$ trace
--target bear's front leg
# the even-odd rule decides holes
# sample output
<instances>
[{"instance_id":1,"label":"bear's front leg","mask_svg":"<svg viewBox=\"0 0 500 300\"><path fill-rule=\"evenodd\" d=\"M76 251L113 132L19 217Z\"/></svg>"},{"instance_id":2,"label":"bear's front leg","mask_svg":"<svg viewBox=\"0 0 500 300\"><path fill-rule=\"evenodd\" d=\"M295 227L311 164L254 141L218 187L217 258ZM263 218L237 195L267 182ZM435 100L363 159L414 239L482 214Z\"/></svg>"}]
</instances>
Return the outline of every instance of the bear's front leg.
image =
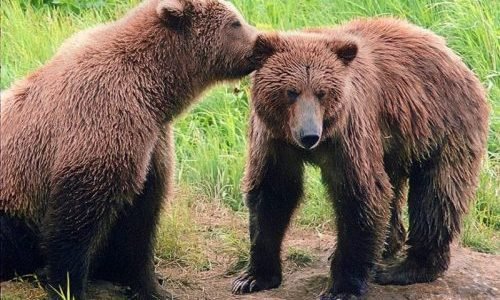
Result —
<instances>
[{"instance_id":1,"label":"bear's front leg","mask_svg":"<svg viewBox=\"0 0 500 300\"><path fill-rule=\"evenodd\" d=\"M96 277L102 279L130 286L135 299L173 299L173 296L160 285L154 269L154 251L155 239L162 206L172 191L172 180L174 169L173 133L171 126L167 125L163 130L162 134L153 152L143 189L134 199L132 204L123 210L110 233L106 249L103 253L102 258L97 264Z\"/></svg>"},{"instance_id":2,"label":"bear's front leg","mask_svg":"<svg viewBox=\"0 0 500 300\"><path fill-rule=\"evenodd\" d=\"M346 188L338 199L336 207L337 229L338 234L337 247L331 265L331 282L327 294L320 299L349 299L353 296L362 296L367 290L367 284L370 272L380 254L383 245L386 229L389 208L387 204L387 199L372 199L359 195L354 195Z\"/></svg>"},{"instance_id":3,"label":"bear's front leg","mask_svg":"<svg viewBox=\"0 0 500 300\"><path fill-rule=\"evenodd\" d=\"M47 254L47 262L48 278L46 287L51 299L60 299L57 293L59 292L65 295L69 292L76 300L86 299L85 293L89 272L89 268L92 261L92 257L96 250L105 239L112 220L112 216L117 212L111 211L107 207L88 205L85 210L77 214L73 214L72 208L67 205L63 205L57 208L58 214L51 214L46 220L44 226L45 236L43 241L45 250Z\"/></svg>"},{"instance_id":4,"label":"bear's front leg","mask_svg":"<svg viewBox=\"0 0 500 300\"><path fill-rule=\"evenodd\" d=\"M300 158L295 156L291 150L287 150L287 146L283 146L275 157L269 157L265 162L252 163L252 152L250 156L250 163L247 163L246 182L257 180L258 184L246 194L246 200L249 210L251 250L249 264L245 272L233 282L232 290L233 294L244 294L278 287L281 283L282 279L280 255L282 241L291 217L303 192L303 164Z\"/></svg>"},{"instance_id":5,"label":"bear's front leg","mask_svg":"<svg viewBox=\"0 0 500 300\"><path fill-rule=\"evenodd\" d=\"M123 209L123 205L127 200L125 194L117 194L117 189L125 187L109 172L107 177L96 171L105 167L89 166L81 166L77 167L66 168L56 173L51 194L50 205L41 227L43 238L42 244L47 258L47 289L50 299L60 299L56 292L70 293L72 298L77 300L86 299L85 293L90 266L96 254L106 241L111 227L115 221L117 215Z\"/></svg>"},{"instance_id":6,"label":"bear's front leg","mask_svg":"<svg viewBox=\"0 0 500 300\"><path fill-rule=\"evenodd\" d=\"M383 164L377 162L375 157L365 164L360 165L365 169L360 169L358 163L364 159L352 159L346 154L331 161L330 166L337 166L335 170L322 170L324 179L335 206L337 230L337 245L331 264L330 282L327 291L321 296L321 300L342 299L351 299L362 295L367 291L369 276L382 251L390 213L391 190L389 180L383 169Z\"/></svg>"}]
</instances>

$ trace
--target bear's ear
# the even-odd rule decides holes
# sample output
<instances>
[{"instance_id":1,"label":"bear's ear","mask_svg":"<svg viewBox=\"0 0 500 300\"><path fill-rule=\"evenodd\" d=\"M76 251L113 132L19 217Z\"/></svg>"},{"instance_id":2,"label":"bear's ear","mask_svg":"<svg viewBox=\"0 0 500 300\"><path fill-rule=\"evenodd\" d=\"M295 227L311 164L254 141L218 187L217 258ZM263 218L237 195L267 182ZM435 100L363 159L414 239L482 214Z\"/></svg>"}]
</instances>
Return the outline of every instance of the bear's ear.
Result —
<instances>
[{"instance_id":1,"label":"bear's ear","mask_svg":"<svg viewBox=\"0 0 500 300\"><path fill-rule=\"evenodd\" d=\"M160 0L157 8L157 12L160 19L170 28L174 30L179 30L183 28L187 23L189 19L187 8L188 4L185 0Z\"/></svg>"},{"instance_id":2,"label":"bear's ear","mask_svg":"<svg viewBox=\"0 0 500 300\"><path fill-rule=\"evenodd\" d=\"M269 34L268 33L259 34L255 43L253 56L258 64L261 65L265 62L266 59L270 57L277 52L279 48L281 43L281 39L278 35L273 33Z\"/></svg>"},{"instance_id":3,"label":"bear's ear","mask_svg":"<svg viewBox=\"0 0 500 300\"><path fill-rule=\"evenodd\" d=\"M358 47L356 43L352 41L331 41L329 44L330 47L340 60L346 65L350 64L356 57L358 53Z\"/></svg>"}]
</instances>

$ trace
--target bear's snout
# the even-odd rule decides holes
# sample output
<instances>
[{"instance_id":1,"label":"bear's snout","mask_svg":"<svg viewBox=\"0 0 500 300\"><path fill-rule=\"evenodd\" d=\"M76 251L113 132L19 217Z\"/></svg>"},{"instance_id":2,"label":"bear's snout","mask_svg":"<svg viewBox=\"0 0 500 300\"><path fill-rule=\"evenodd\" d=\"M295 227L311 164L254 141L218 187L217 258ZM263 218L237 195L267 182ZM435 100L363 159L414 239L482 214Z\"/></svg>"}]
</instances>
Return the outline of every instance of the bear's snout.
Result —
<instances>
[{"instance_id":1,"label":"bear's snout","mask_svg":"<svg viewBox=\"0 0 500 300\"><path fill-rule=\"evenodd\" d=\"M308 150L315 148L319 143L321 139L323 124L323 114L320 106L317 101L304 99L299 99L294 105L293 121L291 124L291 129L293 137L296 143L301 147Z\"/></svg>"},{"instance_id":2,"label":"bear's snout","mask_svg":"<svg viewBox=\"0 0 500 300\"><path fill-rule=\"evenodd\" d=\"M300 139L300 142L303 147L307 149L310 149L314 147L318 142L320 138L320 136L316 134L312 133L314 134L303 134Z\"/></svg>"}]
</instances>

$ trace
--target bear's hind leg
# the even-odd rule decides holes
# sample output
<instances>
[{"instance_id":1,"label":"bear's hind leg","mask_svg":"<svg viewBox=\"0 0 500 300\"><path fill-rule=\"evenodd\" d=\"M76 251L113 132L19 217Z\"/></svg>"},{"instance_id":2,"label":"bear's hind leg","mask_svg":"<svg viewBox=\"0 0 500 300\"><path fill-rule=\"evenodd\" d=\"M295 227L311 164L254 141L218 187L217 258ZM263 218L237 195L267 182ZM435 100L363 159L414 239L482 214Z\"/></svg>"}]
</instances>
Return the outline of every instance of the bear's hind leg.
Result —
<instances>
[{"instance_id":1,"label":"bear's hind leg","mask_svg":"<svg viewBox=\"0 0 500 300\"><path fill-rule=\"evenodd\" d=\"M269 158L266 168L262 168L265 173L259 186L245 195L250 214L250 236L251 244L249 264L245 272L233 282L232 290L233 294L244 294L277 287L281 284L282 276L280 256L281 244L292 215L303 192L303 163L300 158L281 150L277 157L276 161L272 164L273 158ZM259 167L248 163L247 168L254 168ZM246 170L246 174L252 174L251 170Z\"/></svg>"},{"instance_id":2,"label":"bear's hind leg","mask_svg":"<svg viewBox=\"0 0 500 300\"><path fill-rule=\"evenodd\" d=\"M477 183L476 179L479 168L479 163L465 159L455 160L438 156L413 167L410 174L409 209L410 229L408 243L409 247L406 258L402 263L380 270L375 277L375 281L380 284L394 284L403 285L424 282L430 282L435 280L447 270L450 262L450 245L454 237L458 235L462 219L468 208L468 202L473 196Z\"/></svg>"}]
</instances>

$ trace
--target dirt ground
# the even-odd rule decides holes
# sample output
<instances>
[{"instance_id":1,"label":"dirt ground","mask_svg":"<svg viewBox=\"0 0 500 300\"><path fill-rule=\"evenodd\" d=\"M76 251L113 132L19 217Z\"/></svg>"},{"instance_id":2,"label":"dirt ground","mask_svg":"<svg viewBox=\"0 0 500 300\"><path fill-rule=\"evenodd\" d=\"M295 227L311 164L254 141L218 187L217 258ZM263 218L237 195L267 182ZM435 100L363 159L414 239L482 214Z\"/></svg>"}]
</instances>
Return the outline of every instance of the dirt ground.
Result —
<instances>
[{"instance_id":1,"label":"dirt ground","mask_svg":"<svg viewBox=\"0 0 500 300\"><path fill-rule=\"evenodd\" d=\"M476 253L465 249L455 249L452 265L445 276L430 284L417 284L409 286L379 286L372 283L365 299L500 299L500 259L494 256ZM327 284L328 265L327 261L328 253L323 253L318 261L308 267L297 270L287 270L281 287L277 289L246 296L231 296L230 291L230 286L233 279L220 276L205 279L201 277L194 286L188 288L172 289L182 299L256 299L291 300L316 299Z\"/></svg>"},{"instance_id":2,"label":"dirt ground","mask_svg":"<svg viewBox=\"0 0 500 300\"><path fill-rule=\"evenodd\" d=\"M209 266L201 270L174 262L160 261L157 271L165 279L163 285L179 299L250 299L291 300L316 299L325 287L328 279L328 258L335 245L334 233L330 230L306 229L295 226L288 233L284 248L284 277L282 286L278 289L242 296L231 295L231 284L237 275L227 271L234 260L228 253L227 246L219 240L211 238L206 232L214 232L222 228L229 228L246 239L246 224L244 216L237 216L220 207L207 204L203 207L197 207L192 213L194 218L198 220L197 229L201 238L199 243L203 244L204 253L209 259ZM453 248L451 265L445 276L432 283L407 286L381 286L372 283L365 299L500 299L500 256L480 253L455 246ZM27 282L7 282L1 284L1 300L12 300L16 299L37 300L45 298L44 291ZM127 299L124 289L105 282L91 283L89 290L89 299ZM294 259L286 249L294 249L298 253L305 253L304 258Z\"/></svg>"},{"instance_id":3,"label":"dirt ground","mask_svg":"<svg viewBox=\"0 0 500 300\"><path fill-rule=\"evenodd\" d=\"M299 267L290 261L285 261L285 271L283 283L280 288L250 295L240 296L231 295L230 288L235 276L226 276L222 273L212 272L201 272L195 278L191 278L190 284L185 286L172 284L168 287L181 299L249 299L292 300L318 299L320 294L327 285L329 265L328 260L334 241L333 235L329 234L311 233L306 236L301 231L293 231L287 241L288 246L304 247L312 252L315 259L309 266ZM485 254L454 246L451 266L445 276L430 284L417 284L409 286L381 286L372 283L365 299L486 299L500 299L500 256Z\"/></svg>"}]
</instances>

